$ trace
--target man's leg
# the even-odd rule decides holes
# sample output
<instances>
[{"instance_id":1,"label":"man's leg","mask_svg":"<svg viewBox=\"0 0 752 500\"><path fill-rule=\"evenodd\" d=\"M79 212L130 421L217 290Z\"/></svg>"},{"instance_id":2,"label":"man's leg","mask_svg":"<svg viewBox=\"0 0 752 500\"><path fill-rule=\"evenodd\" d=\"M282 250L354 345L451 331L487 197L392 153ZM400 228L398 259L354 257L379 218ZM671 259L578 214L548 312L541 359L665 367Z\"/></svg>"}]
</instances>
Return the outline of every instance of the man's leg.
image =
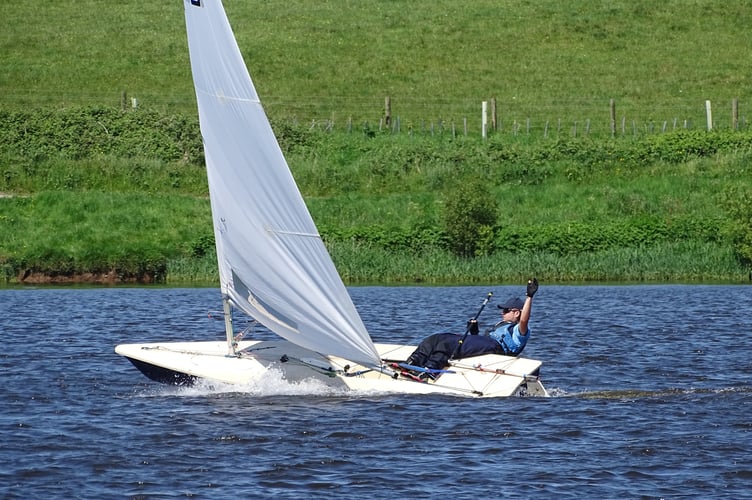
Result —
<instances>
[{"instance_id":1,"label":"man's leg","mask_svg":"<svg viewBox=\"0 0 752 500\"><path fill-rule=\"evenodd\" d=\"M433 334L423 340L409 357L406 362L408 364L435 369L440 369L444 367L461 337L457 335L448 333L441 334Z\"/></svg>"}]
</instances>

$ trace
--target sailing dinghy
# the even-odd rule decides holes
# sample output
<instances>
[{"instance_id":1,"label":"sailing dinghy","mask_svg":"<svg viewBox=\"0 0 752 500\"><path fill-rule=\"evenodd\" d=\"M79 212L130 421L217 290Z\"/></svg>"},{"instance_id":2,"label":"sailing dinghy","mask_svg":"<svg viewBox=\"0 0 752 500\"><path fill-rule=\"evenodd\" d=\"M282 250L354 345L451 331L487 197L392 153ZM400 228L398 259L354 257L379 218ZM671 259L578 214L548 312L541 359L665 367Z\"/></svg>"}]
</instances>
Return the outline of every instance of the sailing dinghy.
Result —
<instances>
[{"instance_id":1,"label":"sailing dinghy","mask_svg":"<svg viewBox=\"0 0 752 500\"><path fill-rule=\"evenodd\" d=\"M313 379L342 390L418 394L436 393L489 397L548 394L538 378L541 361L495 354L456 360L435 379L420 379L420 372L401 364L412 352L415 346L373 343L324 245L283 156L239 50L220 0L184 0L189 51L205 154L225 322L226 341L180 342L117 345L116 352L128 359L149 378L167 384L189 384L197 380L239 385L252 384L274 372L291 383ZM240 311L278 335L281 340L243 340L233 325L233 311Z\"/></svg>"}]
</instances>

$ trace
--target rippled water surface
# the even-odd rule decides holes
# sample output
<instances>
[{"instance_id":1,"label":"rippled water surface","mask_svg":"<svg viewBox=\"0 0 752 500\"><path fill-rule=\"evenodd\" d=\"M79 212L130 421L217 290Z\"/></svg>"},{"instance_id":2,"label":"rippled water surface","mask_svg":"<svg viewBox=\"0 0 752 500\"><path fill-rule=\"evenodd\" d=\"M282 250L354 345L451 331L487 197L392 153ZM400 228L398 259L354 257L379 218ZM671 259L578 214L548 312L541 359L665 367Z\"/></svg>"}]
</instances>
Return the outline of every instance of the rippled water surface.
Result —
<instances>
[{"instance_id":1,"label":"rippled water surface","mask_svg":"<svg viewBox=\"0 0 752 500\"><path fill-rule=\"evenodd\" d=\"M221 307L216 289L0 289L0 330L2 334L0 407L0 498L162 498L175 497L236 498L264 497L433 498L545 497L750 497L752 486L752 289L744 286L542 286L534 304L531 339L524 356L543 359L543 381L554 397L483 400L456 397L335 394L313 384L293 386L278 382L240 388L202 386L182 389L153 384L113 351L114 345L125 342L222 339L224 324L208 319L207 312ZM474 315L489 290L498 302L513 293L522 295L523 287L398 288L364 287L350 290L375 341L415 343L430 332L463 330L466 319ZM481 315L481 323L494 323L498 314L492 303Z\"/></svg>"}]
</instances>

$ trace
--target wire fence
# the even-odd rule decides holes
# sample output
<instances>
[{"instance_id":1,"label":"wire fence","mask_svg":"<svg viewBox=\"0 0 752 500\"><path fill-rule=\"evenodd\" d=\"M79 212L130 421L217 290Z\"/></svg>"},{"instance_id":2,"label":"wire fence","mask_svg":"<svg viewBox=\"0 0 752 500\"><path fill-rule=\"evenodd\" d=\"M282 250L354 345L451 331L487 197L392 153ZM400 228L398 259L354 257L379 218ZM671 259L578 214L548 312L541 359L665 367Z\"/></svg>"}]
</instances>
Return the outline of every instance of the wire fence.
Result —
<instances>
[{"instance_id":1,"label":"wire fence","mask_svg":"<svg viewBox=\"0 0 752 500\"><path fill-rule=\"evenodd\" d=\"M702 130L726 129L747 130L750 125L737 97L723 101L675 99L663 104L650 104L588 98L551 97L550 101L524 105L514 99L424 98L409 96L400 98L364 96L315 96L295 97L271 95L267 98L262 97L266 111L273 120L285 120L329 132L338 131L369 134L384 133L429 136L471 136L506 135L535 138L560 137L634 137L671 132L679 129ZM55 94L40 95L33 92L17 92L0 96L0 108L23 109L46 106L64 107L79 106L118 106L124 111L152 109L168 113L196 113L195 101L190 93L177 96L153 95L129 95L125 90L119 93Z\"/></svg>"},{"instance_id":2,"label":"wire fence","mask_svg":"<svg viewBox=\"0 0 752 500\"><path fill-rule=\"evenodd\" d=\"M671 116L671 109L662 110L671 118L641 118L618 115L616 100L610 100L607 113L595 119L584 117L547 119L542 117L546 111L536 110L535 119L519 111L517 115L501 110L494 99L478 103L476 116L457 119L438 119L403 120L400 115L393 116L391 109L391 99L386 97L383 114L378 119L357 121L350 117L340 124L331 119L311 119L310 127L330 131L342 128L349 133L361 131L367 134L382 133L402 134L467 136L473 134L485 137L491 134L537 137L588 136L635 137L652 134L666 133L680 129L691 130L713 130L720 129L747 130L749 126L747 116L739 114L739 102L737 98L732 99L729 108L720 110L714 117L712 103L708 100L704 102L704 116L696 109L684 110Z\"/></svg>"}]
</instances>

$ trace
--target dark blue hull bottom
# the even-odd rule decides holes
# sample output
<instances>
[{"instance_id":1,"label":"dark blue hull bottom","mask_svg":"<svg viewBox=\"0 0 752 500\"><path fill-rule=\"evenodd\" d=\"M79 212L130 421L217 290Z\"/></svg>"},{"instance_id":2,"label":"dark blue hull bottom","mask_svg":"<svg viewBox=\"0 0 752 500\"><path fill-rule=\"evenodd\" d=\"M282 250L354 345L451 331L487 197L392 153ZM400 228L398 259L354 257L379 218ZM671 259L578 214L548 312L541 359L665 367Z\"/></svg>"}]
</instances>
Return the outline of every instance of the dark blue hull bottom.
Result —
<instances>
[{"instance_id":1,"label":"dark blue hull bottom","mask_svg":"<svg viewBox=\"0 0 752 500\"><path fill-rule=\"evenodd\" d=\"M137 369L147 377L152 380L163 384L179 386L189 386L194 384L197 379L197 377L143 362L132 358L127 358Z\"/></svg>"}]
</instances>

